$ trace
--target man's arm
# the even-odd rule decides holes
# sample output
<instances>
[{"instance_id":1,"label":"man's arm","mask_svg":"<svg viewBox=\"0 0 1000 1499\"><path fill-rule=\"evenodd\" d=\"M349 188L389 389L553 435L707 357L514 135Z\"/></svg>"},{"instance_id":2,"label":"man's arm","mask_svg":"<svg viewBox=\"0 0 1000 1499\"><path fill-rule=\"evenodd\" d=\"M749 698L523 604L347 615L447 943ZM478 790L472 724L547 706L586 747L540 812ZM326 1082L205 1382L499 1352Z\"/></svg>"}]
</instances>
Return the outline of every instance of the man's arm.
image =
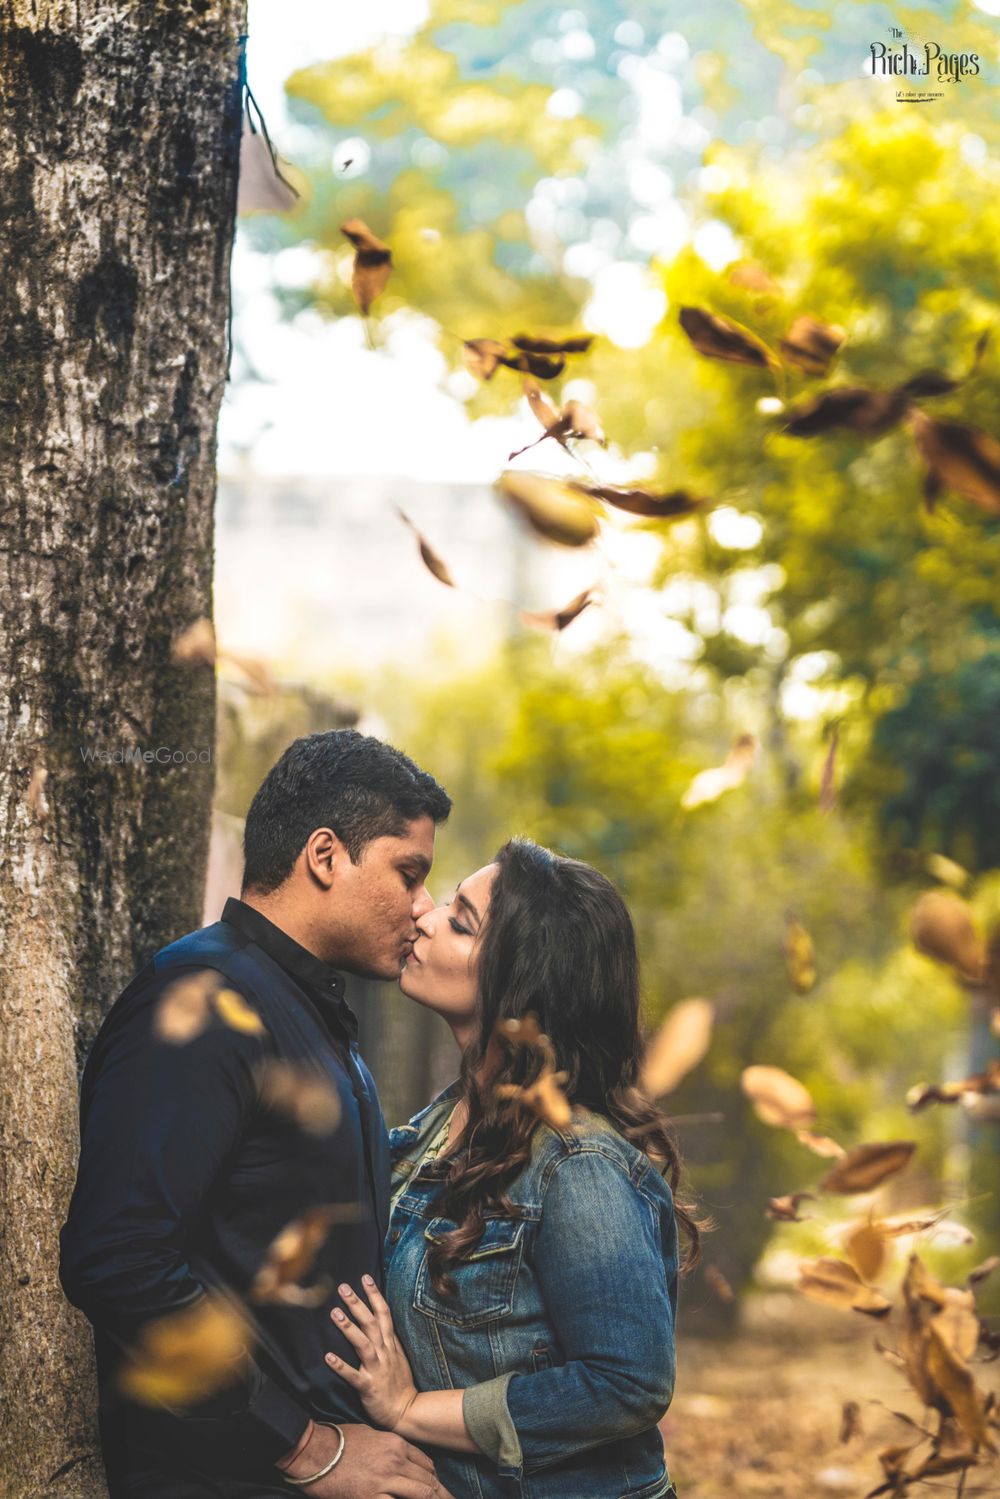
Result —
<instances>
[{"instance_id":1,"label":"man's arm","mask_svg":"<svg viewBox=\"0 0 1000 1499\"><path fill-rule=\"evenodd\" d=\"M255 1066L266 1050L262 1038L237 1032L214 1017L201 1034L182 1046L158 1041L150 1023L157 994L152 990L102 1038L95 1074L88 1079L78 1179L61 1239L61 1278L66 1295L99 1329L123 1349L134 1346L144 1325L195 1302L206 1291L188 1264L184 1235L211 1191L222 1166L238 1142L257 1097ZM245 1380L202 1405L173 1412L218 1424L220 1442L234 1441L272 1463L296 1447L308 1424L308 1413L251 1360Z\"/></svg>"}]
</instances>

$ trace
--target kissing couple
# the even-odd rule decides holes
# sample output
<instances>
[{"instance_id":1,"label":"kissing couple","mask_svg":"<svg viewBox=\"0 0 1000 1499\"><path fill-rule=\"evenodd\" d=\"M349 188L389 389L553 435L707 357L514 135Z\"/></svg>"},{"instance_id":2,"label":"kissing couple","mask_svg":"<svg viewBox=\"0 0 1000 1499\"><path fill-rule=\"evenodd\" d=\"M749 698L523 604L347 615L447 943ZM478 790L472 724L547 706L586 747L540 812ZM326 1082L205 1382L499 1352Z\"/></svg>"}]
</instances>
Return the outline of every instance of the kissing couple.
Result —
<instances>
[{"instance_id":1,"label":"kissing couple","mask_svg":"<svg viewBox=\"0 0 1000 1499\"><path fill-rule=\"evenodd\" d=\"M448 905L435 906L427 888L437 828L452 807L445 790L397 749L349 729L297 739L260 785L246 818L244 885L216 923L167 945L130 982L105 1018L82 1077L80 1172L61 1239L61 1284L95 1328L101 1441L112 1499L271 1499L297 1492L324 1499L675 1499L658 1427L674 1392L677 1280L698 1254L698 1223L675 1195L682 1164L668 1123L637 1086L641 1053L638 966L632 918L614 886L592 867L518 838L460 883ZM444 1016L462 1052L458 1079L411 1121L388 1135L347 996L350 975L398 981L405 997ZM123 1395L138 1350L165 1346L164 1330L221 1297L252 1320L253 1333L218 1387L178 1398L167 1382L144 1404ZM261 1274L283 1230L325 1210L330 1226L292 1295L260 1296ZM209 981L215 997L196 1024L166 1025L170 1005ZM300 1106L321 1085L336 1105L333 1127L318 1128Z\"/></svg>"}]
</instances>

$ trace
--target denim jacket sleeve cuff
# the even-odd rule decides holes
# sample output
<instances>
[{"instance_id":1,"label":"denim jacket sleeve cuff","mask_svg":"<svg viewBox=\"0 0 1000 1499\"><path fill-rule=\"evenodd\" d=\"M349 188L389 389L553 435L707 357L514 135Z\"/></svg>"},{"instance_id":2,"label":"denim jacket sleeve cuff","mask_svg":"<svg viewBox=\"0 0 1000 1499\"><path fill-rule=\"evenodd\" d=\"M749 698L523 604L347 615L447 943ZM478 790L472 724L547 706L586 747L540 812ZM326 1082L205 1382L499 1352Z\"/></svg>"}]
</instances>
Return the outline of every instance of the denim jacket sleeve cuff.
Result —
<instances>
[{"instance_id":1,"label":"denim jacket sleeve cuff","mask_svg":"<svg viewBox=\"0 0 1000 1499\"><path fill-rule=\"evenodd\" d=\"M509 1411L507 1401L507 1388L514 1375L510 1373L464 1389L462 1403L463 1417L469 1434L483 1453L501 1468L521 1468L523 1460L520 1440Z\"/></svg>"}]
</instances>

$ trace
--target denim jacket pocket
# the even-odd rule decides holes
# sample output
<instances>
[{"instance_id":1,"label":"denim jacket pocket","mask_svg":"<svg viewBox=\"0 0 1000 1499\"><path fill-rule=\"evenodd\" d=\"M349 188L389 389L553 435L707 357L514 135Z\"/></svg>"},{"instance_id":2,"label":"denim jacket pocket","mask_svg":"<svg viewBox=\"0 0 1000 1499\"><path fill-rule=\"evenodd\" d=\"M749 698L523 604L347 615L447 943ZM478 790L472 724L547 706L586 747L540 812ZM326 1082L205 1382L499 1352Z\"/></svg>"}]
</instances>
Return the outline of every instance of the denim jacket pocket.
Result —
<instances>
[{"instance_id":1,"label":"denim jacket pocket","mask_svg":"<svg viewBox=\"0 0 1000 1499\"><path fill-rule=\"evenodd\" d=\"M460 1328L472 1328L495 1320L512 1312L514 1287L521 1264L525 1221L503 1218L487 1219L481 1241L460 1263L451 1267L449 1272L456 1284L456 1293L450 1298L435 1291L430 1277L427 1252L423 1257L418 1274L414 1296L414 1307L425 1315ZM455 1228L454 1221L437 1217L426 1224L425 1239L436 1239Z\"/></svg>"}]
</instances>

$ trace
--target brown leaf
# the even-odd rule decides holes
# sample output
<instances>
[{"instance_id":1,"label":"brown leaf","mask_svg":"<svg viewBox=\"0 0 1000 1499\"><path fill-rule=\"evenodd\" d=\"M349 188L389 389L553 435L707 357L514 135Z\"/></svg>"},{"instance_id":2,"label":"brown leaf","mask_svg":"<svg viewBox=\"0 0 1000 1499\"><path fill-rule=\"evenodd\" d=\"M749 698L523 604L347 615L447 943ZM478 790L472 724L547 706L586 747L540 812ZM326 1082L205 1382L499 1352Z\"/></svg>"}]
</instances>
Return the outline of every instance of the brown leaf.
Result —
<instances>
[{"instance_id":1,"label":"brown leaf","mask_svg":"<svg viewBox=\"0 0 1000 1499\"><path fill-rule=\"evenodd\" d=\"M779 346L780 352L785 362L791 364L809 374L818 375L826 374L832 361L846 340L846 332L838 326L830 325L806 314L796 318Z\"/></svg>"},{"instance_id":2,"label":"brown leaf","mask_svg":"<svg viewBox=\"0 0 1000 1499\"><path fill-rule=\"evenodd\" d=\"M210 1021L212 1002L222 983L217 971L207 969L191 975L184 975L166 986L157 1005L153 1022L153 1034L160 1040L173 1045L185 1045L205 1030Z\"/></svg>"},{"instance_id":3,"label":"brown leaf","mask_svg":"<svg viewBox=\"0 0 1000 1499\"><path fill-rule=\"evenodd\" d=\"M593 498L625 512L645 517L660 519L678 519L692 514L705 506L706 500L692 495L683 489L657 494L638 488L625 489L614 486L581 485L575 486Z\"/></svg>"},{"instance_id":4,"label":"brown leaf","mask_svg":"<svg viewBox=\"0 0 1000 1499\"><path fill-rule=\"evenodd\" d=\"M941 854L933 853L926 857L925 866L928 872L937 880L958 890L964 888L968 884L970 877L968 870L953 860Z\"/></svg>"},{"instance_id":5,"label":"brown leaf","mask_svg":"<svg viewBox=\"0 0 1000 1499\"><path fill-rule=\"evenodd\" d=\"M849 1263L829 1257L821 1257L813 1261L804 1262L799 1268L799 1291L813 1300L879 1317L887 1316L892 1303L877 1291L865 1285Z\"/></svg>"},{"instance_id":6,"label":"brown leaf","mask_svg":"<svg viewBox=\"0 0 1000 1499\"><path fill-rule=\"evenodd\" d=\"M405 513L397 506L397 512L402 520L413 532L417 540L421 558L427 568L436 579L445 585L452 588L456 587L454 579L448 566L432 548L419 530Z\"/></svg>"},{"instance_id":7,"label":"brown leaf","mask_svg":"<svg viewBox=\"0 0 1000 1499\"><path fill-rule=\"evenodd\" d=\"M908 422L923 462L939 483L971 500L990 514L1000 514L1000 443L976 427L956 422L935 420L916 407L909 412Z\"/></svg>"},{"instance_id":8,"label":"brown leaf","mask_svg":"<svg viewBox=\"0 0 1000 1499\"><path fill-rule=\"evenodd\" d=\"M600 590L594 585L580 593L563 608L555 611L536 611L520 610L520 618L523 623L533 628L557 632L561 632L581 614L590 605L600 602Z\"/></svg>"},{"instance_id":9,"label":"brown leaf","mask_svg":"<svg viewBox=\"0 0 1000 1499\"><path fill-rule=\"evenodd\" d=\"M769 1199L765 1211L766 1216L775 1221L785 1221L796 1222L807 1221L807 1218L798 1213L798 1207L800 1202L807 1199L815 1200L815 1194L807 1191L803 1191L784 1196Z\"/></svg>"},{"instance_id":10,"label":"brown leaf","mask_svg":"<svg viewBox=\"0 0 1000 1499\"><path fill-rule=\"evenodd\" d=\"M515 354L505 353L500 362L508 368L543 379L554 379L565 370L565 356L561 354L551 354L542 352L520 351Z\"/></svg>"},{"instance_id":11,"label":"brown leaf","mask_svg":"<svg viewBox=\"0 0 1000 1499\"><path fill-rule=\"evenodd\" d=\"M256 694L268 696L277 692L277 685L267 664L255 658L249 657L220 649L218 653L219 663L226 663L236 667L246 678L250 688Z\"/></svg>"},{"instance_id":12,"label":"brown leaf","mask_svg":"<svg viewBox=\"0 0 1000 1499\"><path fill-rule=\"evenodd\" d=\"M830 731L830 743L822 766L819 797L819 805L822 812L829 814L835 809L837 802L837 789L835 776L837 755L839 743L839 727L835 724Z\"/></svg>"},{"instance_id":13,"label":"brown leaf","mask_svg":"<svg viewBox=\"0 0 1000 1499\"><path fill-rule=\"evenodd\" d=\"M872 1222L866 1222L856 1227L848 1236L845 1242L845 1250L852 1264L862 1279L868 1282L877 1281L885 1265L887 1256L886 1239L879 1224Z\"/></svg>"},{"instance_id":14,"label":"brown leaf","mask_svg":"<svg viewBox=\"0 0 1000 1499\"><path fill-rule=\"evenodd\" d=\"M333 1133L341 1120L341 1105L337 1090L327 1076L314 1068L276 1060L265 1063L260 1071L260 1097L265 1106L288 1117L307 1133L321 1136Z\"/></svg>"},{"instance_id":15,"label":"brown leaf","mask_svg":"<svg viewBox=\"0 0 1000 1499\"><path fill-rule=\"evenodd\" d=\"M326 1241L334 1222L358 1221L361 1212L357 1205L329 1205L312 1209L286 1226L268 1248L266 1257L251 1286L249 1298L254 1303L314 1306L321 1304L328 1297L330 1286L327 1280L307 1289L299 1284L311 1269L319 1250Z\"/></svg>"},{"instance_id":16,"label":"brown leaf","mask_svg":"<svg viewBox=\"0 0 1000 1499\"><path fill-rule=\"evenodd\" d=\"M975 1446L983 1445L990 1453L996 1452L988 1427L982 1399L974 1378L968 1366L948 1344L936 1323L936 1319L931 1320L926 1344L925 1363L927 1374L938 1395L943 1398L966 1438Z\"/></svg>"},{"instance_id":17,"label":"brown leaf","mask_svg":"<svg viewBox=\"0 0 1000 1499\"><path fill-rule=\"evenodd\" d=\"M839 1441L843 1444L850 1442L854 1436L863 1434L860 1416L860 1407L857 1401L850 1400L843 1403Z\"/></svg>"},{"instance_id":18,"label":"brown leaf","mask_svg":"<svg viewBox=\"0 0 1000 1499\"><path fill-rule=\"evenodd\" d=\"M984 981L987 958L986 945L974 928L971 909L962 898L950 891L934 890L922 894L911 909L910 926L913 943L920 952L955 969L960 977L971 983L978 984Z\"/></svg>"},{"instance_id":19,"label":"brown leaf","mask_svg":"<svg viewBox=\"0 0 1000 1499\"><path fill-rule=\"evenodd\" d=\"M828 1136L815 1134L808 1130L801 1129L795 1131L797 1140L816 1154L824 1158L831 1158L842 1159L846 1154L845 1149L837 1142Z\"/></svg>"},{"instance_id":20,"label":"brown leaf","mask_svg":"<svg viewBox=\"0 0 1000 1499\"><path fill-rule=\"evenodd\" d=\"M804 1127L816 1118L816 1109L808 1090L796 1079L780 1068L755 1064L744 1069L741 1075L741 1086L744 1093L749 1097L758 1116L764 1123L777 1127L796 1129Z\"/></svg>"},{"instance_id":21,"label":"brown leaf","mask_svg":"<svg viewBox=\"0 0 1000 1499\"><path fill-rule=\"evenodd\" d=\"M734 320L694 307L683 307L680 312L680 323L695 350L706 357L766 368L776 366L778 362L774 354L759 337Z\"/></svg>"},{"instance_id":22,"label":"brown leaf","mask_svg":"<svg viewBox=\"0 0 1000 1499\"><path fill-rule=\"evenodd\" d=\"M754 735L748 733L742 735L736 740L723 765L702 771L695 776L681 799L681 807L688 810L716 799L725 792L742 784L753 766L757 752L757 741Z\"/></svg>"},{"instance_id":23,"label":"brown leaf","mask_svg":"<svg viewBox=\"0 0 1000 1499\"><path fill-rule=\"evenodd\" d=\"M783 293L781 286L759 263L752 261L742 261L730 267L726 273L731 284L767 296L779 296Z\"/></svg>"},{"instance_id":24,"label":"brown leaf","mask_svg":"<svg viewBox=\"0 0 1000 1499\"><path fill-rule=\"evenodd\" d=\"M649 1098L658 1098L672 1091L679 1083L705 1056L710 1046L715 1008L709 1000L693 997L676 1004L647 1046L641 1069L639 1086Z\"/></svg>"},{"instance_id":25,"label":"brown leaf","mask_svg":"<svg viewBox=\"0 0 1000 1499\"><path fill-rule=\"evenodd\" d=\"M977 1286L987 1279L1000 1264L1000 1256L993 1255L968 1272L967 1282L970 1287Z\"/></svg>"},{"instance_id":26,"label":"brown leaf","mask_svg":"<svg viewBox=\"0 0 1000 1499\"><path fill-rule=\"evenodd\" d=\"M554 338L538 337L521 334L511 340L516 348L525 352L547 354L565 354L586 352L593 342L593 335L588 334L572 335Z\"/></svg>"},{"instance_id":27,"label":"brown leaf","mask_svg":"<svg viewBox=\"0 0 1000 1499\"><path fill-rule=\"evenodd\" d=\"M526 377L523 384L526 397L533 414L547 433L559 426L560 420L560 414L542 393L536 381Z\"/></svg>"},{"instance_id":28,"label":"brown leaf","mask_svg":"<svg viewBox=\"0 0 1000 1499\"><path fill-rule=\"evenodd\" d=\"M936 1213L918 1218L908 1218L904 1217L883 1219L880 1224L882 1231L886 1236L891 1238L926 1232L940 1223L947 1215L949 1209L945 1208Z\"/></svg>"},{"instance_id":29,"label":"brown leaf","mask_svg":"<svg viewBox=\"0 0 1000 1499\"><path fill-rule=\"evenodd\" d=\"M254 1336L248 1321L230 1302L216 1293L208 1293L191 1305L171 1315L145 1324L137 1347L123 1366L119 1376L120 1389L131 1399L152 1406L184 1406L200 1400L241 1377Z\"/></svg>"},{"instance_id":30,"label":"brown leaf","mask_svg":"<svg viewBox=\"0 0 1000 1499\"><path fill-rule=\"evenodd\" d=\"M516 1100L530 1109L541 1120L555 1130L559 1131L567 1129L572 1121L572 1108L562 1088L568 1080L568 1072L545 1069L534 1082L523 1087L513 1084L502 1084L495 1087L497 1096Z\"/></svg>"},{"instance_id":31,"label":"brown leaf","mask_svg":"<svg viewBox=\"0 0 1000 1499\"><path fill-rule=\"evenodd\" d=\"M211 620L206 617L200 617L177 635L173 642L171 654L174 661L184 665L197 664L214 664L216 659L216 638Z\"/></svg>"},{"instance_id":32,"label":"brown leaf","mask_svg":"<svg viewBox=\"0 0 1000 1499\"><path fill-rule=\"evenodd\" d=\"M577 547L588 544L597 535L598 523L594 507L581 494L579 489L555 478L534 473L506 470L495 485L504 498L511 502L532 528L544 538L562 545Z\"/></svg>"},{"instance_id":33,"label":"brown leaf","mask_svg":"<svg viewBox=\"0 0 1000 1499\"><path fill-rule=\"evenodd\" d=\"M485 381L491 379L508 352L505 345L493 339L483 338L464 341L462 352L465 365L473 375Z\"/></svg>"},{"instance_id":34,"label":"brown leaf","mask_svg":"<svg viewBox=\"0 0 1000 1499\"><path fill-rule=\"evenodd\" d=\"M780 430L787 435L795 437L810 437L842 426L869 438L881 436L898 425L907 409L907 398L898 392L846 386L823 391L811 401L795 409Z\"/></svg>"},{"instance_id":35,"label":"brown leaf","mask_svg":"<svg viewBox=\"0 0 1000 1499\"><path fill-rule=\"evenodd\" d=\"M45 823L50 818L50 810L45 791L46 784L48 777L48 769L40 762L34 766L27 791L27 801L29 809L39 823Z\"/></svg>"},{"instance_id":36,"label":"brown leaf","mask_svg":"<svg viewBox=\"0 0 1000 1499\"><path fill-rule=\"evenodd\" d=\"M789 980L796 993L803 994L809 992L815 985L817 977L815 950L811 936L798 920L793 912L787 911L785 920L784 956Z\"/></svg>"},{"instance_id":37,"label":"brown leaf","mask_svg":"<svg viewBox=\"0 0 1000 1499\"><path fill-rule=\"evenodd\" d=\"M248 113L244 112L240 150L237 213L244 214L256 212L285 213L294 208L300 193L282 173L278 157L262 132L254 129Z\"/></svg>"},{"instance_id":38,"label":"brown leaf","mask_svg":"<svg viewBox=\"0 0 1000 1499\"><path fill-rule=\"evenodd\" d=\"M367 316L373 302L384 289L392 270L392 258L390 249L378 238L361 219L352 219L341 225L341 231L354 246L356 251L352 279L352 291L363 315Z\"/></svg>"},{"instance_id":39,"label":"brown leaf","mask_svg":"<svg viewBox=\"0 0 1000 1499\"><path fill-rule=\"evenodd\" d=\"M733 1304L736 1300L736 1294L728 1279L715 1264L706 1264L704 1271L704 1278L709 1288L723 1304Z\"/></svg>"},{"instance_id":40,"label":"brown leaf","mask_svg":"<svg viewBox=\"0 0 1000 1499\"><path fill-rule=\"evenodd\" d=\"M933 1102L940 1102L950 1104L957 1104L964 1089L962 1083L945 1083L943 1084L919 1084L909 1089L906 1095L906 1103L911 1112L916 1112Z\"/></svg>"},{"instance_id":41,"label":"brown leaf","mask_svg":"<svg viewBox=\"0 0 1000 1499\"><path fill-rule=\"evenodd\" d=\"M891 1176L904 1169L916 1151L916 1143L908 1140L865 1144L855 1147L820 1182L821 1190L846 1195L852 1195L870 1190Z\"/></svg>"},{"instance_id":42,"label":"brown leaf","mask_svg":"<svg viewBox=\"0 0 1000 1499\"><path fill-rule=\"evenodd\" d=\"M266 1033L266 1029L260 1017L238 992L230 988L222 988L214 995L214 1005L217 1013L224 1024L242 1033L260 1035Z\"/></svg>"},{"instance_id":43,"label":"brown leaf","mask_svg":"<svg viewBox=\"0 0 1000 1499\"><path fill-rule=\"evenodd\" d=\"M594 412L577 400L571 399L563 405L562 419L568 423L567 437L591 440L606 448L607 439Z\"/></svg>"}]
</instances>

